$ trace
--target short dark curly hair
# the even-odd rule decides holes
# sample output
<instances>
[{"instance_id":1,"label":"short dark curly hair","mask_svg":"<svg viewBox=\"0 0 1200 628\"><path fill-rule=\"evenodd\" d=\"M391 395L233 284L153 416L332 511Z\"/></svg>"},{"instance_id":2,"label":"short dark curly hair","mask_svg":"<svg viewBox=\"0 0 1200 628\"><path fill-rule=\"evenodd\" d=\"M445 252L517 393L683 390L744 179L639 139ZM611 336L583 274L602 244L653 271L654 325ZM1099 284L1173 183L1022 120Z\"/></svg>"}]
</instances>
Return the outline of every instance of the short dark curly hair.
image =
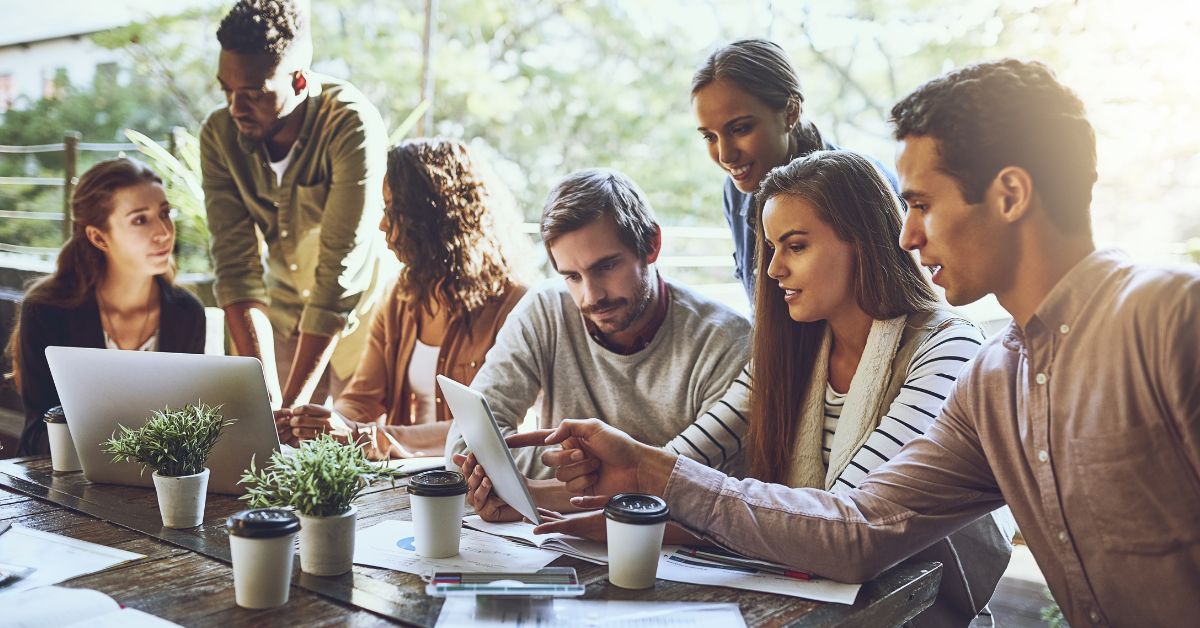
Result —
<instances>
[{"instance_id":1,"label":"short dark curly hair","mask_svg":"<svg viewBox=\"0 0 1200 628\"><path fill-rule=\"evenodd\" d=\"M968 66L925 83L895 105L890 113L896 141L911 136L927 136L937 140L942 171L954 178L968 203L981 202L984 191L1000 170L1011 165L1027 170L1053 222L1066 233L1089 233L1092 189L1097 177L1095 135L1080 98L1058 81L1051 70L1040 62L1007 59Z\"/></svg>"},{"instance_id":2,"label":"short dark curly hair","mask_svg":"<svg viewBox=\"0 0 1200 628\"><path fill-rule=\"evenodd\" d=\"M268 54L278 64L290 50L293 43L305 37L307 25L303 12L293 0L239 0L222 20L216 34L223 50L244 54Z\"/></svg>"}]
</instances>

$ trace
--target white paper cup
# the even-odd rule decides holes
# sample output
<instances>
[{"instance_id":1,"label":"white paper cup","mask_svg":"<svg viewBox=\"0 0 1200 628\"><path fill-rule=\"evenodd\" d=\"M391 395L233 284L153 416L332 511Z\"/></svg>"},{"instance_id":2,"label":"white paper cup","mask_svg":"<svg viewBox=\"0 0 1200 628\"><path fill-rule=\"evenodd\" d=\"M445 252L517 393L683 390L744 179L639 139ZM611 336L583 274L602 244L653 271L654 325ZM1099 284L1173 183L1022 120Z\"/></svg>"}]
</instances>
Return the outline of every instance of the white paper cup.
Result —
<instances>
[{"instance_id":1,"label":"white paper cup","mask_svg":"<svg viewBox=\"0 0 1200 628\"><path fill-rule=\"evenodd\" d=\"M58 472L81 471L81 465L67 424L61 406L57 406L47 411L44 416L51 454L53 470Z\"/></svg>"},{"instance_id":2,"label":"white paper cup","mask_svg":"<svg viewBox=\"0 0 1200 628\"><path fill-rule=\"evenodd\" d=\"M462 520L465 509L466 482L462 474L456 471L434 470L415 475L409 479L408 489L414 532L414 544L417 555L428 558L446 558L459 554Z\"/></svg>"},{"instance_id":3,"label":"white paper cup","mask_svg":"<svg viewBox=\"0 0 1200 628\"><path fill-rule=\"evenodd\" d=\"M611 499L605 509L608 552L609 580L613 585L628 589L645 589L654 587L665 526L669 518L669 510L665 501L658 497L642 494L618 494Z\"/></svg>"},{"instance_id":4,"label":"white paper cup","mask_svg":"<svg viewBox=\"0 0 1200 628\"><path fill-rule=\"evenodd\" d=\"M295 535L301 527L298 518L290 511L279 509L255 509L237 512L227 520L234 577L235 601L238 606L250 609L263 609L281 606L288 601L293 563Z\"/></svg>"}]
</instances>

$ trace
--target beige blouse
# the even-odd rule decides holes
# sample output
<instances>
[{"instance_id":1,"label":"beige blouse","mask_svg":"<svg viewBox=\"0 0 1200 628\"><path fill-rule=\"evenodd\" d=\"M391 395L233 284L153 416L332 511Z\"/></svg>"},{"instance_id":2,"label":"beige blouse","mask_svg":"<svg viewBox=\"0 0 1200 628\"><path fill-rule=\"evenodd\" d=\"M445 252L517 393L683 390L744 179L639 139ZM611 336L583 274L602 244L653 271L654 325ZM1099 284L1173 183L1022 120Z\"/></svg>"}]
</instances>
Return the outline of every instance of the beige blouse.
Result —
<instances>
[{"instance_id":1,"label":"beige blouse","mask_svg":"<svg viewBox=\"0 0 1200 628\"><path fill-rule=\"evenodd\" d=\"M350 419L361 422L392 425L410 425L415 423L415 397L408 383L407 369L418 337L416 304L409 301L398 287L393 285L373 320L368 345L351 380L334 404L335 410ZM452 320L440 348L435 372L469 385L483 363L486 354L509 313L526 291L525 286L514 286L472 314L469 328L461 318ZM436 397L436 421L450 420L451 416L439 390Z\"/></svg>"}]
</instances>

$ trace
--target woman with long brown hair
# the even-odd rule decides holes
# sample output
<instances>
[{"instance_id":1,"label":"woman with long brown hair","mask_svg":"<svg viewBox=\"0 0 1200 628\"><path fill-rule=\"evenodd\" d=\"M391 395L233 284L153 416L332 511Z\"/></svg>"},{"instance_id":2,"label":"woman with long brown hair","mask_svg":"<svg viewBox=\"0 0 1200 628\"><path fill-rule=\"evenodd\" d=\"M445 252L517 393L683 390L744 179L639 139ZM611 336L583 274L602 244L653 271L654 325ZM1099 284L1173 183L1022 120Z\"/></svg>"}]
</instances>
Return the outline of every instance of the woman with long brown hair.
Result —
<instances>
[{"instance_id":1,"label":"woman with long brown hair","mask_svg":"<svg viewBox=\"0 0 1200 628\"><path fill-rule=\"evenodd\" d=\"M792 487L818 487L835 493L851 489L931 426L963 365L975 356L983 341L982 331L939 300L914 257L898 245L902 221L899 201L881 172L867 159L849 151L817 151L767 173L757 193L756 227L760 248L751 365L737 378L723 399L666 447L739 475L745 470L740 455L748 457L749 477ZM1007 509L994 518L990 515L927 549L919 556L945 564L947 571L935 605L916 619L918 625L965 625L982 612L1006 566L1011 550ZM777 535L786 543L784 530L748 530L746 534Z\"/></svg>"},{"instance_id":2,"label":"woman with long brown hair","mask_svg":"<svg viewBox=\"0 0 1200 628\"><path fill-rule=\"evenodd\" d=\"M73 228L71 236L59 251L55 271L28 288L10 341L15 377L26 415L18 455L47 454L49 448L43 414L60 403L44 353L48 345L189 353L203 353L205 337L204 308L192 294L173 285L175 228L161 179L145 165L135 159L119 158L97 163L81 176L71 198Z\"/></svg>"},{"instance_id":3,"label":"woman with long brown hair","mask_svg":"<svg viewBox=\"0 0 1200 628\"><path fill-rule=\"evenodd\" d=\"M282 436L292 443L327 431L369 445L368 453L378 458L442 455L451 416L434 382L438 373L468 384L482 365L500 327L526 290L517 279L500 236L496 204L465 146L456 140L423 139L404 142L389 152L384 187L385 212L380 227L386 234L390 247L404 267L374 319L368 347L351 381L330 409L312 403L276 413Z\"/></svg>"}]
</instances>

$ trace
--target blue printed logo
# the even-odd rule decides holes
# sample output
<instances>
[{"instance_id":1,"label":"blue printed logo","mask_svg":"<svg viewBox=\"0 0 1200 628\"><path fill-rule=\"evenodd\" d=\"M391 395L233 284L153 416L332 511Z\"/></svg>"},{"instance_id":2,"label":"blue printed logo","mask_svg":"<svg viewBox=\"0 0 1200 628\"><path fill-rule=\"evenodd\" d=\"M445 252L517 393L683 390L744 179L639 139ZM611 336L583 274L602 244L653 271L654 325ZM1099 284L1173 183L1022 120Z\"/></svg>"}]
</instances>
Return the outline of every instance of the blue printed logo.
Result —
<instances>
[{"instance_id":1,"label":"blue printed logo","mask_svg":"<svg viewBox=\"0 0 1200 628\"><path fill-rule=\"evenodd\" d=\"M404 550L411 551L415 551L414 538L413 536L402 538L396 542L397 547Z\"/></svg>"}]
</instances>

